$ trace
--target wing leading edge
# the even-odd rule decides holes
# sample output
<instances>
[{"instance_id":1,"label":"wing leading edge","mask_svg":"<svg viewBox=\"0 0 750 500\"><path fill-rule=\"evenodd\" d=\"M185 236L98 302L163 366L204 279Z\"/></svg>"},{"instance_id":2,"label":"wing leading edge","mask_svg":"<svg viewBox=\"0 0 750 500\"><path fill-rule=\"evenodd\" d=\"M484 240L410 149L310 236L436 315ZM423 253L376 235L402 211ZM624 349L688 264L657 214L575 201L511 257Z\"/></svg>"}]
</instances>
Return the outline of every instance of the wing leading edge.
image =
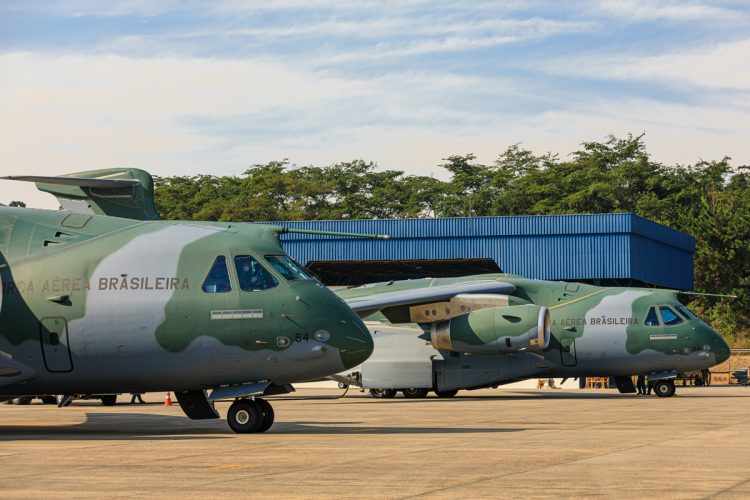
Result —
<instances>
[{"instance_id":1,"label":"wing leading edge","mask_svg":"<svg viewBox=\"0 0 750 500\"><path fill-rule=\"evenodd\" d=\"M344 299L349 306L353 310L361 317L365 317L377 311L402 307L407 307L434 302L449 300L457 295L474 294L509 294L515 291L516 287L510 283L491 280L485 280L461 283L455 283L393 291L375 291L369 295Z\"/></svg>"}]
</instances>

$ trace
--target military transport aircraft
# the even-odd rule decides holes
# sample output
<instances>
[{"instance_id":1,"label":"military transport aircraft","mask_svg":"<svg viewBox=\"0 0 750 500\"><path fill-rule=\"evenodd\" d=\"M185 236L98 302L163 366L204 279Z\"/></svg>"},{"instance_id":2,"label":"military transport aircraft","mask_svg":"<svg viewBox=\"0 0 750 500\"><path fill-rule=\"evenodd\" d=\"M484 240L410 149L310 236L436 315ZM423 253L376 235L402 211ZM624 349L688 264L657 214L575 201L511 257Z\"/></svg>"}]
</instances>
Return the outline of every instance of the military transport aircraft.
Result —
<instances>
[{"instance_id":1,"label":"military transport aircraft","mask_svg":"<svg viewBox=\"0 0 750 500\"><path fill-rule=\"evenodd\" d=\"M453 397L458 390L490 387L530 378L598 376L614 376L619 392L635 392L630 375L647 374L658 396L669 397L675 394L674 378L678 372L704 369L727 360L730 350L721 336L678 301L679 291L643 288L601 287L577 283L533 280L506 274L487 274L455 278L417 279L365 285L336 292L364 319L374 338L375 352L364 364L333 377L341 383L369 388L374 397L394 397L399 390L407 397L424 397L433 389L439 397Z\"/></svg>"},{"instance_id":2,"label":"military transport aircraft","mask_svg":"<svg viewBox=\"0 0 750 500\"><path fill-rule=\"evenodd\" d=\"M271 426L275 416L270 404L259 396L292 392L291 383L324 377L360 364L373 352L372 338L357 314L286 255L278 240L285 228L259 224L159 221L153 199L153 183L150 174L136 169L113 169L78 173L60 177L14 177L9 179L33 181L42 190L56 195L62 206L60 212L0 206L0 400L32 395L88 395L127 392L173 391L187 416L194 419L219 418L214 401L233 400L226 419L235 432L263 432Z\"/></svg>"}]
</instances>

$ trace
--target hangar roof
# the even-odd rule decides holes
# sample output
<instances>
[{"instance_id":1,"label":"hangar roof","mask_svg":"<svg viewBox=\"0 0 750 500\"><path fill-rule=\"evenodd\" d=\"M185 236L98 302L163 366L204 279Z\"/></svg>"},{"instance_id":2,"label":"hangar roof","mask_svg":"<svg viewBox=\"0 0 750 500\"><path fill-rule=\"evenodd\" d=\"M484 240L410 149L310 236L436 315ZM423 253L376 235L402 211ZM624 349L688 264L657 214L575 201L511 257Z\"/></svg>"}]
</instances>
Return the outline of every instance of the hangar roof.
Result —
<instances>
[{"instance_id":1,"label":"hangar roof","mask_svg":"<svg viewBox=\"0 0 750 500\"><path fill-rule=\"evenodd\" d=\"M381 267L388 261L424 262L428 270L437 263L466 261L482 267L482 262L496 263L501 271L538 279L602 282L637 282L669 288L692 289L695 238L631 213L576 215L478 217L428 219L381 219L280 222L288 227L331 231L388 234L391 240L379 240L331 237L297 234L283 234L282 239L285 248L295 259L308 266L323 262L344 264L349 274L368 261Z\"/></svg>"}]
</instances>

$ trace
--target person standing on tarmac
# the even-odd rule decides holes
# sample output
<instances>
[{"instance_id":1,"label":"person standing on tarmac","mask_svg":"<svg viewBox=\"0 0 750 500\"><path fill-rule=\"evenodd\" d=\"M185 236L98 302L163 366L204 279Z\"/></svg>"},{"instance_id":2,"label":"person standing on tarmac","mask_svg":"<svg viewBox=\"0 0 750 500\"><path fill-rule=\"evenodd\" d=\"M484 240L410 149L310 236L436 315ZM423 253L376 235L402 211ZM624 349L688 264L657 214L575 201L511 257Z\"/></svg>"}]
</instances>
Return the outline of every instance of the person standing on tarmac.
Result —
<instances>
[{"instance_id":1,"label":"person standing on tarmac","mask_svg":"<svg viewBox=\"0 0 750 500\"><path fill-rule=\"evenodd\" d=\"M637 394L640 395L646 395L646 384L645 377L642 373L637 376L636 388L637 386Z\"/></svg>"},{"instance_id":2,"label":"person standing on tarmac","mask_svg":"<svg viewBox=\"0 0 750 500\"><path fill-rule=\"evenodd\" d=\"M145 404L145 402L142 397L142 393L131 393L131 404L135 404L137 402L136 401L141 404Z\"/></svg>"}]
</instances>

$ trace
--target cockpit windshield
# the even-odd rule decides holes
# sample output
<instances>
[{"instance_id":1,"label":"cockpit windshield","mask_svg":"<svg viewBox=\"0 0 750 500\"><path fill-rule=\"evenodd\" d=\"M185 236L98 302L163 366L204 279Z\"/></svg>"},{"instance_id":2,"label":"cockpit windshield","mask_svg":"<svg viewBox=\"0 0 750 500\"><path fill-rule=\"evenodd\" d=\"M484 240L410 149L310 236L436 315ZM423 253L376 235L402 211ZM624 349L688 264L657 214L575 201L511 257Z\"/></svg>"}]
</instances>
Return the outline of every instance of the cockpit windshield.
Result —
<instances>
[{"instance_id":1,"label":"cockpit windshield","mask_svg":"<svg viewBox=\"0 0 750 500\"><path fill-rule=\"evenodd\" d=\"M667 306L660 306L660 311L662 319L664 324L668 326L679 324L683 321L680 317L671 307Z\"/></svg>"},{"instance_id":2,"label":"cockpit windshield","mask_svg":"<svg viewBox=\"0 0 750 500\"><path fill-rule=\"evenodd\" d=\"M311 280L313 279L302 267L289 257L286 255L266 255L265 258L278 273L288 280Z\"/></svg>"},{"instance_id":3,"label":"cockpit windshield","mask_svg":"<svg viewBox=\"0 0 750 500\"><path fill-rule=\"evenodd\" d=\"M244 291L256 291L269 289L279 285L276 280L255 258L245 255L234 257L237 275L240 287Z\"/></svg>"},{"instance_id":4,"label":"cockpit windshield","mask_svg":"<svg viewBox=\"0 0 750 500\"><path fill-rule=\"evenodd\" d=\"M688 320L692 319L696 319L697 317L690 309L685 306L681 304L679 304L674 306L678 311L680 313Z\"/></svg>"}]
</instances>

